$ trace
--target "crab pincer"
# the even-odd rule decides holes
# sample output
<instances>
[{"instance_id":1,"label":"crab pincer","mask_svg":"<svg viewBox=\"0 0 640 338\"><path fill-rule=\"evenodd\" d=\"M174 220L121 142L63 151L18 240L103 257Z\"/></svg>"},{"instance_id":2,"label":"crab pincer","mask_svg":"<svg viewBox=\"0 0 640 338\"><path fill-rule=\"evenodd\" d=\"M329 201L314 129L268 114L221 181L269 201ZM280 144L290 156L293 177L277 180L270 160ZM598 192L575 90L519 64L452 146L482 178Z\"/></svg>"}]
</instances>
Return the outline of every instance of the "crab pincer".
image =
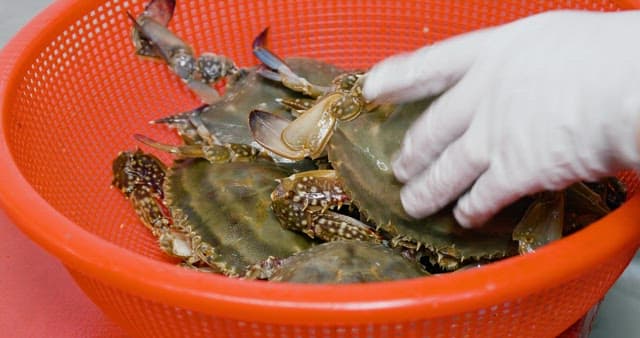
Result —
<instances>
[{"instance_id":1,"label":"crab pincer","mask_svg":"<svg viewBox=\"0 0 640 338\"><path fill-rule=\"evenodd\" d=\"M159 159L140 150L133 151L135 152L125 151L119 153L112 166L113 174L112 187L118 188L132 204L136 213L143 223L152 233L158 239L161 249L171 256L183 259L192 256L191 245L183 235L172 228L173 221L168 208L164 203L165 194L163 189L167 168Z\"/></svg>"},{"instance_id":2,"label":"crab pincer","mask_svg":"<svg viewBox=\"0 0 640 338\"><path fill-rule=\"evenodd\" d=\"M142 26L146 26L148 21L154 23L160 27L166 27L169 23L173 15L175 8L175 0L155 0L149 2L142 13L135 22ZM136 54L145 57L162 59L162 56L154 45L155 43L142 33L135 25L132 31L132 41L136 49Z\"/></svg>"},{"instance_id":3,"label":"crab pincer","mask_svg":"<svg viewBox=\"0 0 640 338\"><path fill-rule=\"evenodd\" d=\"M272 80L281 82L285 86L295 91L300 92L311 97L316 98L326 93L330 88L313 84L303 77L299 76L287 65L285 61L266 48L266 40L269 28L266 28L253 40L253 54L264 64L258 70L259 75Z\"/></svg>"},{"instance_id":4,"label":"crab pincer","mask_svg":"<svg viewBox=\"0 0 640 338\"><path fill-rule=\"evenodd\" d=\"M280 180L279 184L271 194L272 203L271 208L283 227L287 229L305 233L310 237L319 239L323 241L348 240L359 240L377 242L381 242L382 238L372 227L348 215L342 214L338 211L342 206L350 204L350 200L341 182L337 178L334 170L315 170L295 174Z\"/></svg>"},{"instance_id":5,"label":"crab pincer","mask_svg":"<svg viewBox=\"0 0 640 338\"><path fill-rule=\"evenodd\" d=\"M152 0L146 7L144 12L136 19L128 13L133 25L132 39L138 55L151 58L164 60L173 72L181 78L187 85L194 92L205 102L210 104L217 101L220 96L216 90L208 84L218 82L221 78L237 73L238 69L229 58L211 53L204 53L196 59L193 49L180 38L168 29L167 26L173 14L175 7L175 0Z\"/></svg>"},{"instance_id":6,"label":"crab pincer","mask_svg":"<svg viewBox=\"0 0 640 338\"><path fill-rule=\"evenodd\" d=\"M164 197L162 188L162 184L165 176L166 166L160 161L157 158L145 155L142 151L137 150L133 152L125 151L119 153L112 165L114 176L112 182L112 186L119 189L128 197L136 190L144 190L149 192L149 195L160 199Z\"/></svg>"}]
</instances>

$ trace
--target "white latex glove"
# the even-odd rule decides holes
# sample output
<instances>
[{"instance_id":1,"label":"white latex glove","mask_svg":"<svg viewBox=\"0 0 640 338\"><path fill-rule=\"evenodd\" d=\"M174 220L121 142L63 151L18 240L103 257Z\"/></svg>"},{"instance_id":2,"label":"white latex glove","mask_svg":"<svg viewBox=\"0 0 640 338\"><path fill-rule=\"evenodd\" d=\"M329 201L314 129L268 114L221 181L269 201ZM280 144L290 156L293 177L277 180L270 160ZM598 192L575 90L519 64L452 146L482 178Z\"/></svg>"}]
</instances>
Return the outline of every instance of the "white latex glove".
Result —
<instances>
[{"instance_id":1,"label":"white latex glove","mask_svg":"<svg viewBox=\"0 0 640 338\"><path fill-rule=\"evenodd\" d=\"M408 214L417 218L432 214L461 195L454 210L455 217L465 227L479 226L506 205L527 194L543 190L558 190L580 180L592 180L615 173L622 168L638 168L640 161L638 142L640 111L640 11L605 13L558 11L534 16L505 25L465 34L407 54L392 57L374 66L367 76L363 92L367 99L385 102L403 102L443 93L414 124L407 132L402 147L393 163L393 170L398 179L406 183L401 192L401 200Z\"/></svg>"}]
</instances>

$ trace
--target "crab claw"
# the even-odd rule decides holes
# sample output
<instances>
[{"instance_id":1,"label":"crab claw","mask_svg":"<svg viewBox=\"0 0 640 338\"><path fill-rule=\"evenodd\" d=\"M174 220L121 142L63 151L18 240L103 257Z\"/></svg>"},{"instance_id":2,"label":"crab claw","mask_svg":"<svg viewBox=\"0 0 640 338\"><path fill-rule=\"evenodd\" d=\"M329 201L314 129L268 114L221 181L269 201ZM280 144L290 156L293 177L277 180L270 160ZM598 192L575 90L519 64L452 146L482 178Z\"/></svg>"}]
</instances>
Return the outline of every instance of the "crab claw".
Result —
<instances>
[{"instance_id":1,"label":"crab claw","mask_svg":"<svg viewBox=\"0 0 640 338\"><path fill-rule=\"evenodd\" d=\"M116 159L113 161L112 168L113 175L112 186L122 191L127 197L131 197L134 191L143 187L144 190L159 198L163 198L162 184L166 171L166 167L160 160L153 156L145 153L138 149L134 152L124 151L119 153Z\"/></svg>"},{"instance_id":2,"label":"crab claw","mask_svg":"<svg viewBox=\"0 0 640 338\"><path fill-rule=\"evenodd\" d=\"M144 38L148 39L148 43L153 47L157 54L165 60L177 75L179 75L182 79L187 80L191 77L196 68L196 62L191 47L187 45L184 41L175 35L162 24L150 18L143 17L143 21L138 21L129 13L127 13L132 23L135 30Z\"/></svg>"},{"instance_id":3,"label":"crab claw","mask_svg":"<svg viewBox=\"0 0 640 338\"><path fill-rule=\"evenodd\" d=\"M134 27L133 40L138 55L162 59L168 64L172 71L182 79L192 91L196 93L203 101L210 104L218 100L220 96L217 91L197 78L198 67L198 63L190 46L172 32L166 27L166 23L156 21L155 17L142 15L139 19L135 19L130 13L127 13ZM160 11L159 9L152 12Z\"/></svg>"},{"instance_id":4,"label":"crab claw","mask_svg":"<svg viewBox=\"0 0 640 338\"><path fill-rule=\"evenodd\" d=\"M258 73L262 76L269 79L282 82L282 84L291 89L313 97L318 97L329 91L328 87L314 85L304 78L296 74L282 59L266 48L266 39L269 28L267 27L254 39L253 46L253 53L262 63L266 67L258 68Z\"/></svg>"},{"instance_id":5,"label":"crab claw","mask_svg":"<svg viewBox=\"0 0 640 338\"><path fill-rule=\"evenodd\" d=\"M254 55L267 67L276 71L284 70L288 70L292 72L291 70L281 58L276 55L266 48L266 39L269 31L269 27L266 27L254 40L252 46Z\"/></svg>"},{"instance_id":6,"label":"crab claw","mask_svg":"<svg viewBox=\"0 0 640 338\"><path fill-rule=\"evenodd\" d=\"M175 9L176 1L174 0L151 0L146 6L142 16L151 18L163 25L167 26L173 15Z\"/></svg>"},{"instance_id":7,"label":"crab claw","mask_svg":"<svg viewBox=\"0 0 640 338\"><path fill-rule=\"evenodd\" d=\"M118 188L132 204L143 224L157 236L168 231L171 221L166 207L163 202L164 197L163 184L166 174L166 166L158 159L152 155L146 154L139 150L133 152L124 151L119 153L112 166L113 174L112 186Z\"/></svg>"},{"instance_id":8,"label":"crab claw","mask_svg":"<svg viewBox=\"0 0 640 338\"><path fill-rule=\"evenodd\" d=\"M249 125L255 140L264 147L278 155L294 160L298 160L308 156L314 159L320 157L323 153L327 143L333 134L337 120L331 113L329 107L342 96L336 93L325 97L312 107L303 113L296 119L291 121L266 112L254 110L250 115Z\"/></svg>"},{"instance_id":9,"label":"crab claw","mask_svg":"<svg viewBox=\"0 0 640 338\"><path fill-rule=\"evenodd\" d=\"M312 238L316 238L325 241L331 241L343 239L353 239L380 242L381 236L370 226L350 216L338 212L341 207L351 203L350 197L346 194L343 184L338 178L334 170L313 170L294 174L280 180L278 185L271 194L272 203L271 208L283 227L290 230L302 232Z\"/></svg>"},{"instance_id":10,"label":"crab claw","mask_svg":"<svg viewBox=\"0 0 640 338\"><path fill-rule=\"evenodd\" d=\"M143 13L135 21L144 26L146 22L151 21L161 26L166 27L171 19L173 15L175 7L175 0L153 0L147 4ZM153 42L146 36L141 34L140 30L134 26L132 33L132 40L136 49L136 54L147 57L156 58L162 58L162 57L154 46Z\"/></svg>"},{"instance_id":11,"label":"crab claw","mask_svg":"<svg viewBox=\"0 0 640 338\"><path fill-rule=\"evenodd\" d=\"M166 175L167 168L160 160L151 154L147 154L138 149L134 152L125 151L119 153L117 157L113 162L113 176L112 186L118 188L132 204L141 221L158 239L161 249L171 256L185 259L192 256L191 243L183 234L172 229L173 220L168 207L164 202L163 186Z\"/></svg>"}]
</instances>

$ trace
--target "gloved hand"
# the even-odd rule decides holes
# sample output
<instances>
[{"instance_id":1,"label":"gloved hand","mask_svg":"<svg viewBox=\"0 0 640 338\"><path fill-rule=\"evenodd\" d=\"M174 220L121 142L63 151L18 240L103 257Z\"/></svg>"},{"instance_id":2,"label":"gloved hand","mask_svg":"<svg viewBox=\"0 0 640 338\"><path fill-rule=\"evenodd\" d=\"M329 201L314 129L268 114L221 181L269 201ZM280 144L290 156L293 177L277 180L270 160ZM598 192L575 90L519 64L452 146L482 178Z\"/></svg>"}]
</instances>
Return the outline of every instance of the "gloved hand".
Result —
<instances>
[{"instance_id":1,"label":"gloved hand","mask_svg":"<svg viewBox=\"0 0 640 338\"><path fill-rule=\"evenodd\" d=\"M640 11L601 13L559 11L537 15L505 25L465 34L407 54L392 57L374 66L367 75L364 86L364 98L381 102L404 102L442 93L406 133L402 147L392 165L396 178L406 183L401 192L401 200L408 214L417 218L433 213L461 195L454 210L455 217L465 227L479 226L506 205L527 194L543 190L558 190L580 180L594 180L622 169L639 166L640 76Z\"/></svg>"}]
</instances>

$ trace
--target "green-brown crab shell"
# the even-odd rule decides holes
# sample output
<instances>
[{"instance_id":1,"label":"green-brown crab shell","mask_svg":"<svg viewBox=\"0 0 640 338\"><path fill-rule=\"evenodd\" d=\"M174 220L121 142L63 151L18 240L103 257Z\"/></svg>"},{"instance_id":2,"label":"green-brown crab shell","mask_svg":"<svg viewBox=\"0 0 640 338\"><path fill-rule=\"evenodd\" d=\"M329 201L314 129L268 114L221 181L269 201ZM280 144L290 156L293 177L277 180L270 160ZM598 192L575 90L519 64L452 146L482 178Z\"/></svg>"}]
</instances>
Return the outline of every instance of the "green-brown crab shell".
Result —
<instances>
[{"instance_id":1,"label":"green-brown crab shell","mask_svg":"<svg viewBox=\"0 0 640 338\"><path fill-rule=\"evenodd\" d=\"M281 265L273 274L269 280L274 281L304 283L355 283L385 281L418 277L428 275L417 262L405 258L396 251L381 244L354 240L340 240L321 244L310 249L299 253L283 260Z\"/></svg>"},{"instance_id":2,"label":"green-brown crab shell","mask_svg":"<svg viewBox=\"0 0 640 338\"><path fill-rule=\"evenodd\" d=\"M222 143L255 144L248 125L248 116L251 111L257 109L271 112L289 118L290 116L285 106L278 102L281 99L302 99L307 98L299 93L287 88L280 83L263 77L256 72L256 68L250 68L243 71L236 80L227 87L222 99L208 106L200 113L200 117L207 130L215 136ZM344 72L333 65L309 58L289 58L285 61L296 73L302 75L317 85L329 85L334 78Z\"/></svg>"},{"instance_id":3,"label":"green-brown crab shell","mask_svg":"<svg viewBox=\"0 0 640 338\"><path fill-rule=\"evenodd\" d=\"M516 253L516 247L511 239L513 227L522 215L522 208L514 207L502 213L479 230L464 230L455 220L449 207L437 214L420 220L413 219L404 212L400 200L400 190L402 186L394 177L390 164L392 156L400 147L404 134L411 124L428 107L429 101L420 101L397 106L382 106L371 112L363 114L355 121L340 123L328 145L328 153L330 161L337 172L353 202L364 216L395 238L394 244L415 248L426 248L438 264L447 269L455 269L460 262L502 258Z\"/></svg>"},{"instance_id":4,"label":"green-brown crab shell","mask_svg":"<svg viewBox=\"0 0 640 338\"><path fill-rule=\"evenodd\" d=\"M191 159L176 162L169 170L164 184L165 200L174 219L175 227L186 234L192 243L204 243L214 250L204 260L220 272L230 276L243 276L249 266L265 260L271 256L286 257L310 247L312 242L305 236L283 229L270 210L270 194L277 184L275 180L290 174L289 170L269 161L263 160L214 164L202 159Z\"/></svg>"}]
</instances>

